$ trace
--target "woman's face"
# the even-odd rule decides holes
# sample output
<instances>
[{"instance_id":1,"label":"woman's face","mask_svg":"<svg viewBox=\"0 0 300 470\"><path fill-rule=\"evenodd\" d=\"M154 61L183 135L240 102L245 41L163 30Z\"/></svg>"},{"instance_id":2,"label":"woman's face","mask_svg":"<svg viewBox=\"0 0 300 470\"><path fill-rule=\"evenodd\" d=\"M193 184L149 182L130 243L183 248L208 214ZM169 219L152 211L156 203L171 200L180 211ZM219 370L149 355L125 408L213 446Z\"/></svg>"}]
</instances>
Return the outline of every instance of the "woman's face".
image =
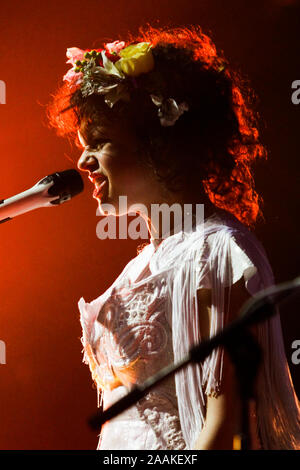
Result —
<instances>
[{"instance_id":1,"label":"woman's face","mask_svg":"<svg viewBox=\"0 0 300 470\"><path fill-rule=\"evenodd\" d=\"M134 137L127 131L120 129L108 129L95 126L86 133L82 127L78 132L78 138L84 150L78 161L78 169L89 172L89 178L95 186L93 197L98 200L100 212L102 204L110 204L114 206L114 214L121 215L126 212L119 207L119 196L127 196L127 205L128 209L132 204L142 204L147 205L150 196L153 190L154 178L150 171L141 163L141 159L137 153L137 146ZM108 206L104 206L106 211Z\"/></svg>"}]
</instances>

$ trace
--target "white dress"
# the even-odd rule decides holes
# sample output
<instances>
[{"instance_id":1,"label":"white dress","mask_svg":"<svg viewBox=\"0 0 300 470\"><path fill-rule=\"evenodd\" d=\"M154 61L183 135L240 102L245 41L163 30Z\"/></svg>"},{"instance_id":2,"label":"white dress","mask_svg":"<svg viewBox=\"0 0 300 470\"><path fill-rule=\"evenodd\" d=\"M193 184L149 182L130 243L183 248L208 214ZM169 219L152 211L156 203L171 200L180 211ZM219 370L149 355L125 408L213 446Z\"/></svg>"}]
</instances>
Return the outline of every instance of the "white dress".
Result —
<instances>
[{"instance_id":1,"label":"white dress","mask_svg":"<svg viewBox=\"0 0 300 470\"><path fill-rule=\"evenodd\" d=\"M178 231L159 242L152 240L135 258L130 261L110 288L96 299L87 304L82 297L78 302L83 332L84 360L89 366L98 390L98 405L105 409L126 394L136 384L140 384L167 365L182 358L192 345L202 339L197 314L196 289L207 288L212 290L212 296L210 337L226 324L228 310L224 303L224 289L232 285L243 277L250 295L273 283L272 272L261 244L236 218L224 211L218 211L196 227ZM103 426L98 443L98 450L125 450L192 449L205 420L206 395L218 394L222 378L223 351L217 348L203 364L190 366L163 382L136 404ZM259 430L264 448L299 448L299 430L297 426L299 411L284 353L279 319L277 315L258 328L258 339L264 350L264 366L258 381L262 395L257 407ZM270 372L276 363L278 373ZM289 421L289 431L285 427Z\"/></svg>"}]
</instances>

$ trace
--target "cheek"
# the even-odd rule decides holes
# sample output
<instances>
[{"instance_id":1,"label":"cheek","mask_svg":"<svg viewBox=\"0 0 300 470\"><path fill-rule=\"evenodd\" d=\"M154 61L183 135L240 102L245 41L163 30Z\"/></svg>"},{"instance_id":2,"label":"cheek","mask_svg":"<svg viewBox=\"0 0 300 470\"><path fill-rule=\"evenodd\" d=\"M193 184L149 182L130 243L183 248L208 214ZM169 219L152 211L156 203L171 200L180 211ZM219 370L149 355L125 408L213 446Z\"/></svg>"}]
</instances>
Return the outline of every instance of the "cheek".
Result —
<instances>
[{"instance_id":1,"label":"cheek","mask_svg":"<svg viewBox=\"0 0 300 470\"><path fill-rule=\"evenodd\" d=\"M133 166L124 166L122 169L118 167L114 173L112 174L111 181L114 190L120 195L137 196L142 193L146 186L146 180L145 175L141 173L137 167Z\"/></svg>"},{"instance_id":2,"label":"cheek","mask_svg":"<svg viewBox=\"0 0 300 470\"><path fill-rule=\"evenodd\" d=\"M139 187L144 185L146 172L130 153L124 149L115 149L112 147L103 152L100 158L100 163L103 167L105 174L107 175L114 190L123 194L134 191Z\"/></svg>"},{"instance_id":3,"label":"cheek","mask_svg":"<svg viewBox=\"0 0 300 470\"><path fill-rule=\"evenodd\" d=\"M113 144L107 144L100 154L99 157L99 162L103 167L105 172L112 176L116 176L120 173L124 171L124 170L128 165L128 157L124 150L120 147Z\"/></svg>"},{"instance_id":4,"label":"cheek","mask_svg":"<svg viewBox=\"0 0 300 470\"><path fill-rule=\"evenodd\" d=\"M108 177L110 184L116 189L127 180L128 166L123 163L120 158L116 158L109 154L104 154L100 160L100 164L103 166L104 174Z\"/></svg>"}]
</instances>

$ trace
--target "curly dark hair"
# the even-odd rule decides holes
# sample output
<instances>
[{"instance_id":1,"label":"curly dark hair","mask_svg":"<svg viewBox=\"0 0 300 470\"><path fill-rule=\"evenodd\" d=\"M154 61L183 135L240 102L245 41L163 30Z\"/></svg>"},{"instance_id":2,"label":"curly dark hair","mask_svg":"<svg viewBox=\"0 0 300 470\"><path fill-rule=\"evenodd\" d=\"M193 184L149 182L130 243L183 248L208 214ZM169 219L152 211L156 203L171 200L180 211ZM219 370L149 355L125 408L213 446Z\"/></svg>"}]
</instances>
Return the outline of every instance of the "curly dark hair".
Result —
<instances>
[{"instance_id":1,"label":"curly dark hair","mask_svg":"<svg viewBox=\"0 0 300 470\"><path fill-rule=\"evenodd\" d=\"M262 215L261 208L262 199L255 190L252 169L253 162L260 157L266 157L265 147L259 142L258 115L254 110L255 96L251 88L238 72L232 70L222 52L217 52L214 43L198 26L174 28L155 28L149 25L140 29L137 38L129 34L126 46L143 41L151 43L155 66L153 70L135 77L130 90L130 102L118 101L111 109L104 101L103 96L94 94L84 98L81 93L80 86L70 89L68 82L58 90L48 108L49 123L56 128L59 135L68 135L76 140L79 127L85 122L87 135L91 130L91 126L112 126L115 122L132 130L136 136L141 157L154 169L157 176L169 190L174 191L190 188L200 193L206 193L212 204L233 214L244 224L250 226L254 224L258 215ZM173 126L163 127L160 123L157 110L150 97L150 93L168 98L174 98L177 103L186 102L190 110L184 113Z\"/></svg>"}]
</instances>

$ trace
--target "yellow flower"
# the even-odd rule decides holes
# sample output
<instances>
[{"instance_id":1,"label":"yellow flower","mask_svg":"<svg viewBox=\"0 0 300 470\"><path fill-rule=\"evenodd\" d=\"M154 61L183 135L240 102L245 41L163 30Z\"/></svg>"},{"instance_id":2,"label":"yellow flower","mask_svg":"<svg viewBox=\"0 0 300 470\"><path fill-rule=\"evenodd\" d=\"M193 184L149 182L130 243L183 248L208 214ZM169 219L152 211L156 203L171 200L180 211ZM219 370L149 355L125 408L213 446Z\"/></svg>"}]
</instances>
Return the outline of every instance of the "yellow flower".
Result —
<instances>
[{"instance_id":1,"label":"yellow flower","mask_svg":"<svg viewBox=\"0 0 300 470\"><path fill-rule=\"evenodd\" d=\"M143 73L146 73L152 70L154 66L154 61L151 49L151 44L147 42L142 42L137 44L129 46L123 49L119 53L120 59L114 64L119 71L129 76L137 76Z\"/></svg>"}]
</instances>

